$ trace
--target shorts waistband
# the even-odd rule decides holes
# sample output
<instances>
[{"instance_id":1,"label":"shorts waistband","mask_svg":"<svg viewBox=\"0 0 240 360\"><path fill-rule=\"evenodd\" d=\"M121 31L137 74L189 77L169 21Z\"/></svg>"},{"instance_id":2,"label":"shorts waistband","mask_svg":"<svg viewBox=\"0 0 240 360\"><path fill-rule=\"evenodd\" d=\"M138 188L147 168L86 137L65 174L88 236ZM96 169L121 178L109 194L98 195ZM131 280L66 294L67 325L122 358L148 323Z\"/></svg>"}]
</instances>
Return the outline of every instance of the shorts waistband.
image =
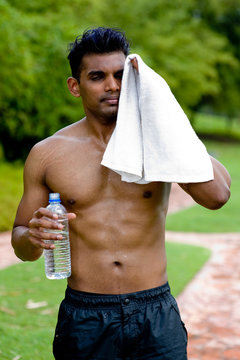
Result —
<instances>
[{"instance_id":1,"label":"shorts waistband","mask_svg":"<svg viewBox=\"0 0 240 360\"><path fill-rule=\"evenodd\" d=\"M122 304L128 305L134 303L143 303L155 301L156 299L160 300L164 300L170 297L170 287L167 281L164 285L154 288L136 292L123 294L106 294L92 293L75 290L67 286L65 294L65 300L70 303L76 306L84 306L84 305L92 307L96 306L99 307L111 307L118 306Z\"/></svg>"}]
</instances>

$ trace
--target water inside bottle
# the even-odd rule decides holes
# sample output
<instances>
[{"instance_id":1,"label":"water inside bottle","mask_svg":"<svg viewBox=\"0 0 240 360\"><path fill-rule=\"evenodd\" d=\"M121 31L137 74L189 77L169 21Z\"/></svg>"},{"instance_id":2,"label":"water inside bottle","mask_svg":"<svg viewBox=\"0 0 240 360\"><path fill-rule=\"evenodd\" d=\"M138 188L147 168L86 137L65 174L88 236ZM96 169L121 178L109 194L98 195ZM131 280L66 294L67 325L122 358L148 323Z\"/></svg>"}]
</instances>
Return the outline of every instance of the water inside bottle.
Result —
<instances>
[{"instance_id":1,"label":"water inside bottle","mask_svg":"<svg viewBox=\"0 0 240 360\"><path fill-rule=\"evenodd\" d=\"M63 238L60 240L45 240L45 243L54 244L55 248L54 250L48 249L44 249L45 263L45 269L46 275L48 279L62 279L71 276L71 263L70 248L68 230L68 223L67 219L59 219L58 222L62 223L64 226L63 230L57 229L51 229L45 230L46 232L53 233L61 234Z\"/></svg>"}]
</instances>

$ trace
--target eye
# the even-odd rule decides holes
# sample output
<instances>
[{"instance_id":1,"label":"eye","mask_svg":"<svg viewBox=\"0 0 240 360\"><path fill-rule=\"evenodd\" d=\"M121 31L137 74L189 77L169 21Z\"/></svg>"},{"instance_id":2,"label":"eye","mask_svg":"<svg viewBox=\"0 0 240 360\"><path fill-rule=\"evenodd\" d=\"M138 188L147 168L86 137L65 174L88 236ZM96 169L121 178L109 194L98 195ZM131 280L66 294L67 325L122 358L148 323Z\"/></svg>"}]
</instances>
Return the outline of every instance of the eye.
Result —
<instances>
[{"instance_id":1,"label":"eye","mask_svg":"<svg viewBox=\"0 0 240 360\"><path fill-rule=\"evenodd\" d=\"M121 80L123 76L123 71L120 71L116 73L115 76L116 79L120 79Z\"/></svg>"},{"instance_id":2,"label":"eye","mask_svg":"<svg viewBox=\"0 0 240 360\"><path fill-rule=\"evenodd\" d=\"M102 79L102 76L98 75L94 75L96 76L92 76L91 79L92 81L96 81Z\"/></svg>"},{"instance_id":3,"label":"eye","mask_svg":"<svg viewBox=\"0 0 240 360\"><path fill-rule=\"evenodd\" d=\"M102 79L103 79L104 75L102 72L93 72L89 74L89 77L91 81L98 81Z\"/></svg>"}]
</instances>

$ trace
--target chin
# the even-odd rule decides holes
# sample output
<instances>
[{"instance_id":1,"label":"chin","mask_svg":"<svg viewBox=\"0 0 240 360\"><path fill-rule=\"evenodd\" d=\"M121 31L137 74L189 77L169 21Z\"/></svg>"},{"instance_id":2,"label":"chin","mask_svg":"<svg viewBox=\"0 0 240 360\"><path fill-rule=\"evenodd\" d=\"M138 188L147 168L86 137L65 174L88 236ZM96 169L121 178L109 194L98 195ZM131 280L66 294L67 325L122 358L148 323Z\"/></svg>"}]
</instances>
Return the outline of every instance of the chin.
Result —
<instances>
[{"instance_id":1,"label":"chin","mask_svg":"<svg viewBox=\"0 0 240 360\"><path fill-rule=\"evenodd\" d=\"M107 125L108 125L112 124L116 122L117 116L115 115L116 116L106 117L105 116L103 123Z\"/></svg>"},{"instance_id":2,"label":"chin","mask_svg":"<svg viewBox=\"0 0 240 360\"><path fill-rule=\"evenodd\" d=\"M116 122L117 116L117 111L113 111L113 112L110 113L110 112L106 114L106 112L103 116L103 117L106 122L107 123L111 123Z\"/></svg>"}]
</instances>

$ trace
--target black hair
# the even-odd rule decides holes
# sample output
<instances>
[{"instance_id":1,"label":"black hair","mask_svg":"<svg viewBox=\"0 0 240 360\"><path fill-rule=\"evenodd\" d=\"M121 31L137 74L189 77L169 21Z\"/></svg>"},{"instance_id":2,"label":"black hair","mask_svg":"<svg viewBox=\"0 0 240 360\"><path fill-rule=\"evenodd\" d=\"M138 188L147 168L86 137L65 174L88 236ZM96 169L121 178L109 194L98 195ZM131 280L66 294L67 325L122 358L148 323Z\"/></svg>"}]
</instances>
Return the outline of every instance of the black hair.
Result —
<instances>
[{"instance_id":1,"label":"black hair","mask_svg":"<svg viewBox=\"0 0 240 360\"><path fill-rule=\"evenodd\" d=\"M83 56L87 54L101 54L108 53L116 51L121 51L127 56L130 50L130 46L128 41L125 36L125 33L119 29L114 28L96 27L98 28L89 29L85 31L82 35L78 36L73 43L69 44L69 53L68 58L70 65L73 77L79 80L80 76L82 61Z\"/></svg>"}]
</instances>

